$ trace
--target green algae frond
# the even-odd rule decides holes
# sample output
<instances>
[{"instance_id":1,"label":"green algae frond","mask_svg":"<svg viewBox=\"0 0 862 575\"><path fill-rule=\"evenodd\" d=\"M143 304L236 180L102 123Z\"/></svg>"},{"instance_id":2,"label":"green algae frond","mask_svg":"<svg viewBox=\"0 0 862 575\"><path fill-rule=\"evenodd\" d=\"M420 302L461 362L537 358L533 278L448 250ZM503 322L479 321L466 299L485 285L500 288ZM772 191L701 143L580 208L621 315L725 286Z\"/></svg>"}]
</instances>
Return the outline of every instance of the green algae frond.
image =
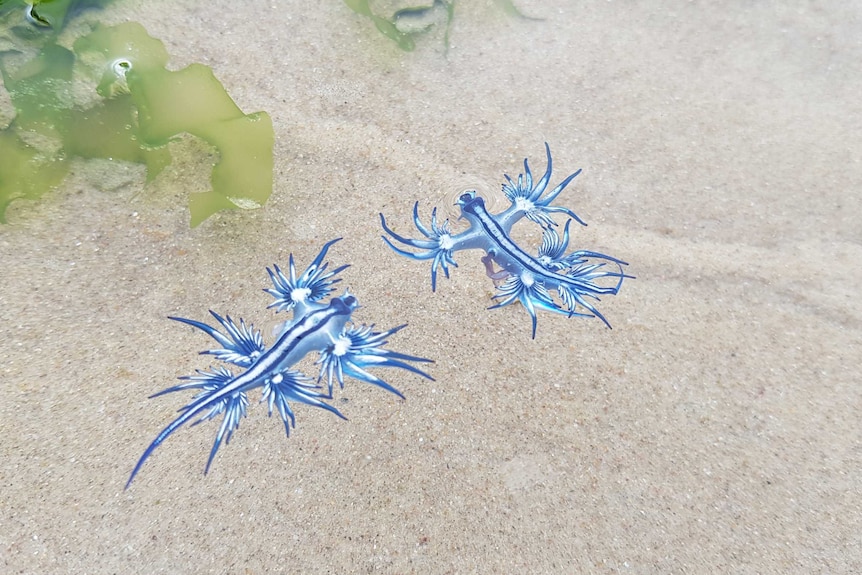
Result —
<instances>
[{"instance_id":1,"label":"green algae frond","mask_svg":"<svg viewBox=\"0 0 862 575\"><path fill-rule=\"evenodd\" d=\"M135 108L130 95L126 94L103 102L91 108L71 111L68 117L63 143L66 154L83 158L106 158L142 164L146 166L147 182L151 181L171 163L171 157L167 147L158 147L154 148L142 145L136 125Z\"/></svg>"},{"instance_id":2,"label":"green algae frond","mask_svg":"<svg viewBox=\"0 0 862 575\"><path fill-rule=\"evenodd\" d=\"M526 19L533 20L539 20L540 18L531 17L524 14L515 6L511 0L494 0L494 3L505 12L508 16L513 17Z\"/></svg>"},{"instance_id":3,"label":"green algae frond","mask_svg":"<svg viewBox=\"0 0 862 575\"><path fill-rule=\"evenodd\" d=\"M35 198L59 184L66 173L70 157L104 158L145 164L149 182L172 162L167 143L186 132L211 144L220 156L212 171L210 191L192 194L189 203L193 227L219 210L261 207L271 194L272 184L274 134L270 117L264 112L243 114L208 67L196 63L176 72L166 69L169 58L162 42L150 36L139 23L127 23L112 27L96 25L90 33L76 40L71 51L56 42L57 28L62 26L72 9L95 3L70 0L44 0L25 9L24 3L0 1L0 24L14 16L28 23L7 26L5 35L0 31L0 73L15 115L4 129L0 123L0 222L4 221L5 209L14 198ZM93 74L91 98L84 103L72 87L82 82L82 72L89 69Z\"/></svg>"},{"instance_id":4,"label":"green algae frond","mask_svg":"<svg viewBox=\"0 0 862 575\"><path fill-rule=\"evenodd\" d=\"M132 73L128 74L129 89L137 105L141 136L148 145L160 145L179 133L186 132L201 138L215 147L222 157L212 171L212 191L191 195L190 207L193 227L216 211L227 209L260 207L268 198L272 190L274 132L269 115L264 112L244 116L207 66L193 64L184 69L176 72L162 70L146 77Z\"/></svg>"},{"instance_id":5,"label":"green algae frond","mask_svg":"<svg viewBox=\"0 0 862 575\"><path fill-rule=\"evenodd\" d=\"M69 12L81 6L73 0L58 0L42 2L26 2L22 0L0 0L0 75L6 92L1 94L4 106L0 108L0 223L5 223L5 211L11 202L20 198L35 199L56 186L65 178L68 166L59 141L60 131L56 126L64 122L64 113L72 104L69 94L74 56L70 51L55 43L58 34L66 20Z\"/></svg>"},{"instance_id":6,"label":"green algae frond","mask_svg":"<svg viewBox=\"0 0 862 575\"><path fill-rule=\"evenodd\" d=\"M443 40L446 51L449 46L449 34L454 17L456 0L344 0L345 4L356 13L371 20L379 32L396 43L403 51L411 51L415 49L415 37L427 33L443 21L445 30ZM495 4L509 16L530 19L535 19L526 16L517 9L511 0L494 0Z\"/></svg>"},{"instance_id":7,"label":"green algae frond","mask_svg":"<svg viewBox=\"0 0 862 575\"><path fill-rule=\"evenodd\" d=\"M369 0L344 0L345 4L356 13L370 19L380 33L394 41L403 51L411 51L415 49L415 36L428 32L436 22L438 12L442 11L446 13L445 37L444 42L448 49L448 33L454 13L454 0L416 0L410 4L398 0L382 3Z\"/></svg>"},{"instance_id":8,"label":"green algae frond","mask_svg":"<svg viewBox=\"0 0 862 575\"><path fill-rule=\"evenodd\" d=\"M115 91L128 92L137 112L138 137L143 145L152 149L165 145L178 134L189 133L216 147L221 159L212 170L212 191L192 195L190 201L191 225L195 226L219 210L259 207L265 203L272 191L274 133L269 115L264 112L246 115L239 109L209 68L199 64L193 64L179 71L170 71L165 68L168 56L161 42L149 36L138 23L127 23L112 27L99 26L90 34L76 41L74 49L80 55L95 51L104 58L103 73L98 86L99 93L109 98Z\"/></svg>"},{"instance_id":9,"label":"green algae frond","mask_svg":"<svg viewBox=\"0 0 862 575\"><path fill-rule=\"evenodd\" d=\"M0 222L5 223L4 212L11 201L20 198L35 199L61 182L66 175L67 167L62 160L46 157L37 150L20 139L17 134L9 130L1 130L0 135Z\"/></svg>"},{"instance_id":10,"label":"green algae frond","mask_svg":"<svg viewBox=\"0 0 862 575\"><path fill-rule=\"evenodd\" d=\"M412 34L399 30L395 23L394 15L389 17L380 16L373 11L368 0L344 0L346 5L356 13L372 20L379 32L397 43L400 48L405 51L412 51L415 47L415 43L412 37Z\"/></svg>"},{"instance_id":11,"label":"green algae frond","mask_svg":"<svg viewBox=\"0 0 862 575\"><path fill-rule=\"evenodd\" d=\"M39 29L57 32L62 29L69 17L76 12L88 8L94 8L103 6L111 0L0 0L0 18L6 17L9 12L21 14L25 21L12 23L19 27L17 31L19 35L30 36L39 34ZM32 26L38 30L31 30Z\"/></svg>"}]
</instances>

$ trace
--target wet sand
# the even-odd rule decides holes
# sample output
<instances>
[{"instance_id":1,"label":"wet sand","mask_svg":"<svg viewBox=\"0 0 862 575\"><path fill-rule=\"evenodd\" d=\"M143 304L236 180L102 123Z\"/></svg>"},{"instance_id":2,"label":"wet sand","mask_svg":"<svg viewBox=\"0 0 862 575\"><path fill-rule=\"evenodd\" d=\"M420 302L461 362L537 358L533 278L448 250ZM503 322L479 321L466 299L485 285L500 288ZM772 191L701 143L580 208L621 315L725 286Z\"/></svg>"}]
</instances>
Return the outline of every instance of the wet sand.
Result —
<instances>
[{"instance_id":1,"label":"wet sand","mask_svg":"<svg viewBox=\"0 0 862 575\"><path fill-rule=\"evenodd\" d=\"M0 571L7 573L857 573L862 571L862 367L862 226L858 198L862 186L861 11L853 2L787 6L621 3L524 0L517 6L543 20L510 19L488 2L458 4L447 53L438 32L419 40L416 51L405 54L339 2L183 2L111 7L102 21L137 20L167 45L175 69L196 61L210 66L244 112L269 111L276 131L274 194L262 210L225 213L189 230L187 194L207 189L211 157L188 137L174 144L175 163L148 187L139 168L104 162L77 162L63 187L40 201L14 203L0 232L0 382ZM206 335L165 319L169 314L204 320L210 308L270 329L274 324L264 267L294 256L302 267L333 237L344 237L327 259L350 264L343 281L364 305L354 318L383 329L408 322L389 347L433 359L433 383L399 370L382 373L407 399L350 380L335 402L350 421L301 405L289 440L280 421L255 404L206 477L202 473L218 424L181 429L156 451L128 490L122 489L140 453L189 397L146 398L209 362ZM380 241L379 211L400 234L414 235L410 210L418 199L423 221L469 187L500 203L503 174L518 175L527 156L535 173L544 171L544 141L554 153L553 185L580 167L583 171L557 201L590 224L573 230L572 247L601 251L628 261L635 279L598 305L614 329L594 320L540 314L536 340L531 340L529 315L519 305L487 312L493 290L475 251L455 254L459 266L431 292L429 265L398 257ZM523 223L521 241L537 246L539 228Z\"/></svg>"}]
</instances>

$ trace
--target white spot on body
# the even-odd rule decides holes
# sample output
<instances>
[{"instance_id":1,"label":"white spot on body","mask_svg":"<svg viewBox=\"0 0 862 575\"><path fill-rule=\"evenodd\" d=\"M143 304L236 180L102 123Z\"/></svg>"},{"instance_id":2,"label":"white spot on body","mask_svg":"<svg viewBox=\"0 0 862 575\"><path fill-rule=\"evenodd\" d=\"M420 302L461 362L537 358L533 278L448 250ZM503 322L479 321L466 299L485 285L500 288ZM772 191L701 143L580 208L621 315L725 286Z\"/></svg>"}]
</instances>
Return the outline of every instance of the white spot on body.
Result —
<instances>
[{"instance_id":1,"label":"white spot on body","mask_svg":"<svg viewBox=\"0 0 862 575\"><path fill-rule=\"evenodd\" d=\"M296 288L291 291L290 296L291 300L296 303L303 302L307 299L311 292L310 288Z\"/></svg>"},{"instance_id":2,"label":"white spot on body","mask_svg":"<svg viewBox=\"0 0 862 575\"><path fill-rule=\"evenodd\" d=\"M514 204L518 211L529 212L535 208L534 203L526 198L519 197L515 200Z\"/></svg>"},{"instance_id":3,"label":"white spot on body","mask_svg":"<svg viewBox=\"0 0 862 575\"><path fill-rule=\"evenodd\" d=\"M332 354L340 357L346 354L350 347L351 341L348 337L340 337L335 340L335 344L333 349Z\"/></svg>"}]
</instances>

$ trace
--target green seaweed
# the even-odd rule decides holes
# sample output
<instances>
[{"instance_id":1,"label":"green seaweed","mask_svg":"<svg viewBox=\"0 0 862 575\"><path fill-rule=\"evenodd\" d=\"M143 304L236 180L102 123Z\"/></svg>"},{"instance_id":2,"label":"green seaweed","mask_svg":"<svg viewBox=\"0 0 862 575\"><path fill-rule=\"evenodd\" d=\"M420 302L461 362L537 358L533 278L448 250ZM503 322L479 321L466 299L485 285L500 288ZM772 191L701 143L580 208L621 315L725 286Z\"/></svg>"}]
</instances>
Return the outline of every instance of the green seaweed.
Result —
<instances>
[{"instance_id":1,"label":"green seaweed","mask_svg":"<svg viewBox=\"0 0 862 575\"><path fill-rule=\"evenodd\" d=\"M151 148L140 144L139 131L135 127L136 118L134 105L130 94L124 94L85 110L74 110L68 115L63 145L67 154L83 158L106 158L144 164L147 170L147 182L151 181L166 167L171 163L171 157L167 147Z\"/></svg>"},{"instance_id":2,"label":"green seaweed","mask_svg":"<svg viewBox=\"0 0 862 575\"><path fill-rule=\"evenodd\" d=\"M0 0L0 73L13 114L0 131L0 223L6 223L5 214L8 204L17 199L35 199L61 183L68 170L68 163L57 142L58 134L54 124L62 120L61 109L68 106L68 86L71 80L74 55L64 48L53 43L56 33L50 23L63 20L71 5L69 0L51 10L43 21L36 22L31 19L32 5L18 0Z\"/></svg>"},{"instance_id":3,"label":"green seaweed","mask_svg":"<svg viewBox=\"0 0 862 575\"><path fill-rule=\"evenodd\" d=\"M72 68L75 58L70 51L56 44L49 44L33 58L14 69L9 69L5 66L0 66L4 83L16 112L15 122L22 130L33 130L42 133L51 133L72 104L69 88L72 81Z\"/></svg>"},{"instance_id":4,"label":"green seaweed","mask_svg":"<svg viewBox=\"0 0 862 575\"><path fill-rule=\"evenodd\" d=\"M71 0L35 0L31 2L27 2L26 13L27 17L34 25L51 28L57 30L61 29L63 25L66 21L69 10L74 7L82 3Z\"/></svg>"},{"instance_id":5,"label":"green seaweed","mask_svg":"<svg viewBox=\"0 0 862 575\"><path fill-rule=\"evenodd\" d=\"M416 46L411 34L402 32L397 27L393 19L385 18L374 13L369 4L369 0L344 0L346 5L358 14L371 19L377 29L385 36L396 42L401 49L405 51L412 51Z\"/></svg>"},{"instance_id":6,"label":"green seaweed","mask_svg":"<svg viewBox=\"0 0 862 575\"><path fill-rule=\"evenodd\" d=\"M504 11L508 16L532 20L542 20L539 18L531 17L524 14L515 6L511 0L494 0L494 3Z\"/></svg>"},{"instance_id":7,"label":"green seaweed","mask_svg":"<svg viewBox=\"0 0 862 575\"><path fill-rule=\"evenodd\" d=\"M344 0L345 4L356 13L372 20L376 27L382 34L395 42L403 51L411 51L415 49L415 42L414 37L427 32L434 27L434 11L441 7L445 10L447 17L444 42L448 50L448 38L449 30L454 14L454 0L427 0L421 3L398 8L404 2L396 2L394 6L385 6L377 10L373 9L371 0ZM389 14L384 16L380 12Z\"/></svg>"},{"instance_id":8,"label":"green seaweed","mask_svg":"<svg viewBox=\"0 0 862 575\"><path fill-rule=\"evenodd\" d=\"M69 9L75 4L74 0L0 0L0 17L4 17L13 12L25 15L25 22L20 22L23 31L27 29L27 24L42 28L60 29L65 21ZM28 31L25 35L32 35Z\"/></svg>"},{"instance_id":9,"label":"green seaweed","mask_svg":"<svg viewBox=\"0 0 862 575\"><path fill-rule=\"evenodd\" d=\"M5 210L12 201L19 198L35 199L61 182L67 173L66 163L62 158L45 157L40 151L24 142L15 132L7 129L0 131L0 223L5 223Z\"/></svg>"},{"instance_id":10,"label":"green seaweed","mask_svg":"<svg viewBox=\"0 0 862 575\"><path fill-rule=\"evenodd\" d=\"M415 49L415 37L428 32L438 23L440 11L445 12L445 29L443 42L447 52L449 45L449 35L455 11L455 0L380 0L344 0L345 4L356 13L372 20L378 30L385 36L396 42L403 51L411 51ZM494 0L495 4L509 16L527 19L537 19L526 16L516 8L511 0Z\"/></svg>"},{"instance_id":11,"label":"green seaweed","mask_svg":"<svg viewBox=\"0 0 862 575\"><path fill-rule=\"evenodd\" d=\"M259 207L265 203L272 191L274 133L268 113L243 114L208 67L196 63L178 71L170 71L165 68L168 57L162 42L152 39L138 23L126 23L113 27L98 26L91 34L76 41L73 49L80 55L95 51L105 57L104 72L98 86L99 93L109 97L120 84L120 90L129 92L137 112L138 136L143 144L151 148L163 146L179 134L186 133L199 137L217 149L221 158L212 171L212 191L192 194L190 201L191 223L194 227L219 210Z\"/></svg>"},{"instance_id":12,"label":"green seaweed","mask_svg":"<svg viewBox=\"0 0 862 575\"><path fill-rule=\"evenodd\" d=\"M116 26L95 25L92 31L74 42L72 52L56 43L57 27L62 27L72 10L98 3L67 0L42 0L26 11L27 26L13 21L0 36L0 72L16 116L0 134L0 222L4 221L6 207L16 198L36 198L62 181L70 157L113 159L145 164L149 182L172 161L167 144L181 134L188 133L210 143L221 156L212 171L210 191L192 194L189 203L193 228L218 210L256 208L264 204L272 192L274 131L268 113L243 114L208 67L196 63L176 72L165 69L169 58L162 42L148 35L139 23L127 23ZM72 87L84 69L92 70L94 87L91 102L77 102ZM23 8L21 1L0 2L0 22L11 19L10 7Z\"/></svg>"},{"instance_id":13,"label":"green seaweed","mask_svg":"<svg viewBox=\"0 0 862 575\"><path fill-rule=\"evenodd\" d=\"M137 106L142 138L148 145L158 145L178 134L186 132L199 137L215 147L222 156L212 171L212 191L192 194L190 206L193 227L217 211L225 209L256 208L265 203L272 191L274 133L270 116L264 112L244 115L224 90L209 68L197 63L177 72L162 70L144 78L134 74L129 74L129 87Z\"/></svg>"}]
</instances>

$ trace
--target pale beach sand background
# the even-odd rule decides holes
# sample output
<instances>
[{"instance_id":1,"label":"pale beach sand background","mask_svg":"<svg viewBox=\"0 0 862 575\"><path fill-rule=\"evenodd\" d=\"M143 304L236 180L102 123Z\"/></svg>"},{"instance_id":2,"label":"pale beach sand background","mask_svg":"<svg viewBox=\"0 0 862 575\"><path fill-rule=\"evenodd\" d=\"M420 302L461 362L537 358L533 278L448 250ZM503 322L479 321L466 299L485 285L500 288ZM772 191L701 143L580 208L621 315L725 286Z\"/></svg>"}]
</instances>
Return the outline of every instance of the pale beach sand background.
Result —
<instances>
[{"instance_id":1,"label":"pale beach sand background","mask_svg":"<svg viewBox=\"0 0 862 575\"><path fill-rule=\"evenodd\" d=\"M98 16L103 22L139 21L168 47L174 70L196 61L209 65L244 111L268 110L276 131L274 195L263 210L219 215L189 230L186 195L207 189L211 157L190 138L175 144L175 163L148 188L138 167L80 161L62 188L36 202L15 202L0 233L0 570L4 573L862 573L862 207L862 7L856 2L725 3L520 0L518 7L541 20L510 19L488 2L459 2L446 54L440 32L421 39L414 53L401 52L340 1L119 3ZM134 462L189 396L146 397L207 364L205 335L167 320L168 314L205 320L210 308L268 329L274 325L264 268L293 254L304 267L325 241L340 236L328 261L352 264L342 277L364 306L354 318L384 328L408 322L389 347L433 359L433 383L399 370L383 373L408 399L353 381L335 400L350 421L300 405L293 435L256 403L206 477L202 473L217 424L179 430L151 458L128 491L122 489ZM526 156L541 174L546 140L554 155L553 185L578 168L584 171L558 199L590 224L573 230L572 245L626 259L637 278L600 303L614 330L597 321L541 314L536 340L530 339L529 316L517 306L486 312L493 290L475 251L456 254L459 267L431 293L428 265L396 256L380 239L379 211L399 233L414 235L410 214L417 199L423 219L471 186L499 202L503 174L518 175ZM536 227L523 223L524 243L539 241Z\"/></svg>"}]
</instances>

